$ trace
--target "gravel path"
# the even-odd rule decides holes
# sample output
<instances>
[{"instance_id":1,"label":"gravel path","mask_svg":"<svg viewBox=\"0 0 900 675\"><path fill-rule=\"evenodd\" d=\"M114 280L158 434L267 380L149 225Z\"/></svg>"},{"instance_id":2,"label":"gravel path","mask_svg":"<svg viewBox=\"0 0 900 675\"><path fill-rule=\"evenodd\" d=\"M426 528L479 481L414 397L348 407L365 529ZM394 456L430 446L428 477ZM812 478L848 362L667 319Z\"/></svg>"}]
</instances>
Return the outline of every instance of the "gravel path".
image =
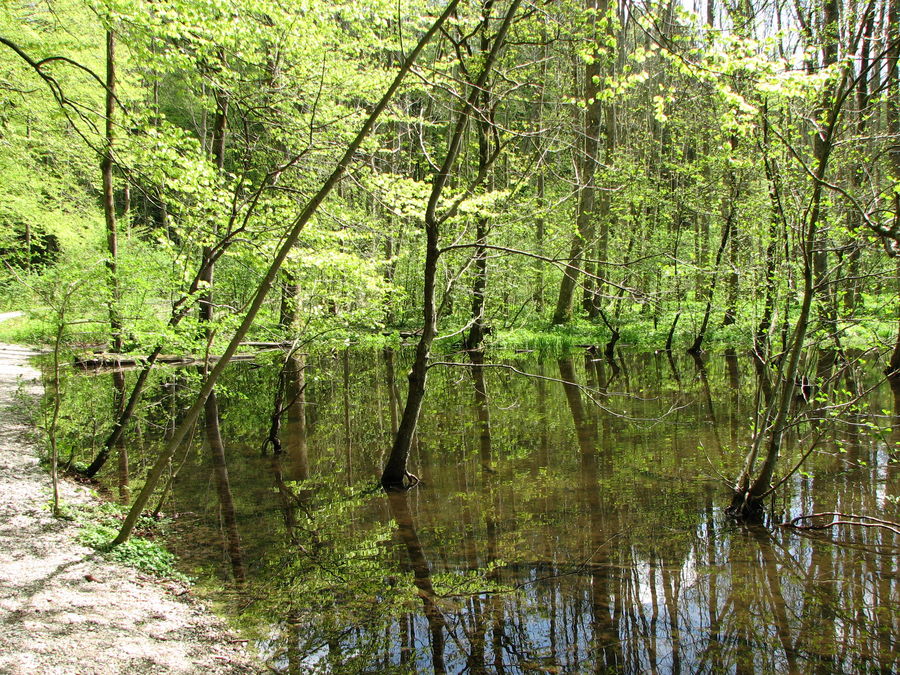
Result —
<instances>
[{"instance_id":1,"label":"gravel path","mask_svg":"<svg viewBox=\"0 0 900 675\"><path fill-rule=\"evenodd\" d=\"M37 372L25 363L30 353L22 347L0 344L0 674L57 674L260 673L235 636L219 620L186 594L178 584L161 581L102 559L96 552L75 542L75 526L52 518L47 507L50 494L49 475L39 467L35 449L28 439L29 429L18 420L14 396L19 388L32 397L41 393ZM88 491L72 482L61 481L61 500L69 503L91 501ZM0 321L16 314L0 314Z\"/></svg>"}]
</instances>

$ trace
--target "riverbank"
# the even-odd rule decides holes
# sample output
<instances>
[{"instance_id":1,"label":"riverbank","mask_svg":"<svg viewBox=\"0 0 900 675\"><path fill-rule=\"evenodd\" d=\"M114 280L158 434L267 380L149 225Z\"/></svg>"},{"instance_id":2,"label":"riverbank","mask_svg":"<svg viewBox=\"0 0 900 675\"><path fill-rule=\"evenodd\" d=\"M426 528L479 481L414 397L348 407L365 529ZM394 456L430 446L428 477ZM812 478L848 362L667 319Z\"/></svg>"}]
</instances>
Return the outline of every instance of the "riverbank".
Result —
<instances>
[{"instance_id":1,"label":"riverbank","mask_svg":"<svg viewBox=\"0 0 900 675\"><path fill-rule=\"evenodd\" d=\"M0 344L0 673L80 675L183 673L237 674L262 672L248 654L245 643L229 631L223 622L190 596L189 589L104 560L96 551L76 543L76 525L52 518L48 506L51 479L38 463L38 454L15 400L18 390L28 397L40 395L39 373L26 364L31 353L18 346ZM60 483L61 501L71 504L85 504L95 499L86 488L65 480Z\"/></svg>"}]
</instances>

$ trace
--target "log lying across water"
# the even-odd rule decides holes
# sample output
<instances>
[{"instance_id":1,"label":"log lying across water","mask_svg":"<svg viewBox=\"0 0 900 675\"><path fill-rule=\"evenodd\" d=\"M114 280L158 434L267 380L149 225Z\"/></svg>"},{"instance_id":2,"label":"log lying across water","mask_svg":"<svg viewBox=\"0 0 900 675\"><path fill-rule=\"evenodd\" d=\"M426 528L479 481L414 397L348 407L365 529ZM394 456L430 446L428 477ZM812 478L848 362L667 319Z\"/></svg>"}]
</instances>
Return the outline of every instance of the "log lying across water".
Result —
<instances>
[{"instance_id":1,"label":"log lying across water","mask_svg":"<svg viewBox=\"0 0 900 675\"><path fill-rule=\"evenodd\" d=\"M124 355L112 353L102 353L84 357L76 357L74 361L74 367L84 369L120 369L141 367L146 363L147 357L139 355ZM197 355L159 355L156 360L157 364L178 365L189 365L204 362L205 357ZM236 361L248 361L256 358L256 352L246 354L236 354L231 359ZM216 355L209 355L209 362L216 362L220 357Z\"/></svg>"},{"instance_id":2,"label":"log lying across water","mask_svg":"<svg viewBox=\"0 0 900 675\"><path fill-rule=\"evenodd\" d=\"M114 353L102 352L80 357L76 357L74 361L74 367L84 369L124 369L142 367L146 362L148 357L144 355L126 355ZM186 354L188 355L159 355L156 359L156 363L172 365L189 365L203 362L208 358L201 355ZM293 342L248 342L241 345L248 347L267 350L288 349L293 346ZM259 352L236 354L231 359L237 361L252 361L258 356ZM214 362L219 360L220 355L210 355L207 360Z\"/></svg>"}]
</instances>

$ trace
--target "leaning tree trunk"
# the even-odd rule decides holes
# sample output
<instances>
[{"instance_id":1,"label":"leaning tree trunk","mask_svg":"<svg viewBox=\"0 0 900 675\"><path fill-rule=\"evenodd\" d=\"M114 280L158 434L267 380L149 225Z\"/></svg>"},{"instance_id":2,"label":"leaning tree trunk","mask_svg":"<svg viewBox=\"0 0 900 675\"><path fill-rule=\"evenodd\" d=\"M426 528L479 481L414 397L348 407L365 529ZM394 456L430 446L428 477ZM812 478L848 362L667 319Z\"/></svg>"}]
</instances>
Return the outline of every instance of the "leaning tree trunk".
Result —
<instances>
[{"instance_id":1,"label":"leaning tree trunk","mask_svg":"<svg viewBox=\"0 0 900 675\"><path fill-rule=\"evenodd\" d=\"M144 485L126 517L120 531L111 544L117 545L126 541L130 536L138 519L170 460L198 418L210 393L250 328L276 278L281 267L306 225L336 185L384 110L400 86L406 75L424 48L456 8L460 0L451 0L441 15L422 37L403 63L388 89L374 108L326 181L310 200L292 224L277 251L274 259L259 285L243 319L221 357L207 377L191 407L150 470Z\"/></svg>"}]
</instances>

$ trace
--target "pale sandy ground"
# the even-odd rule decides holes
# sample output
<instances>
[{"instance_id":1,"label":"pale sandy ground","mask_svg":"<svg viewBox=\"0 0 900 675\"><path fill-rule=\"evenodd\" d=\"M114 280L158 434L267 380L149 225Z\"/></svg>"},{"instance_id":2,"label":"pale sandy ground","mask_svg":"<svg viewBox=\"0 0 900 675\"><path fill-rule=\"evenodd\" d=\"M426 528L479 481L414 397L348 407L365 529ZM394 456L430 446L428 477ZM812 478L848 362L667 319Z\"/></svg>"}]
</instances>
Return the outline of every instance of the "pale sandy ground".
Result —
<instances>
[{"instance_id":1,"label":"pale sandy ground","mask_svg":"<svg viewBox=\"0 0 900 675\"><path fill-rule=\"evenodd\" d=\"M25 364L30 352L20 347L0 343L0 673L70 675L185 673L256 673L261 671L234 634L175 583L161 581L109 562L75 541L76 526L52 518L47 507L50 494L49 475L39 467L35 449L28 439L29 430L18 417L14 397L18 389L33 397L40 393L39 373ZM61 485L61 499L69 503L89 501L93 497L82 487L64 480ZM0 314L1 321L12 314Z\"/></svg>"}]
</instances>

